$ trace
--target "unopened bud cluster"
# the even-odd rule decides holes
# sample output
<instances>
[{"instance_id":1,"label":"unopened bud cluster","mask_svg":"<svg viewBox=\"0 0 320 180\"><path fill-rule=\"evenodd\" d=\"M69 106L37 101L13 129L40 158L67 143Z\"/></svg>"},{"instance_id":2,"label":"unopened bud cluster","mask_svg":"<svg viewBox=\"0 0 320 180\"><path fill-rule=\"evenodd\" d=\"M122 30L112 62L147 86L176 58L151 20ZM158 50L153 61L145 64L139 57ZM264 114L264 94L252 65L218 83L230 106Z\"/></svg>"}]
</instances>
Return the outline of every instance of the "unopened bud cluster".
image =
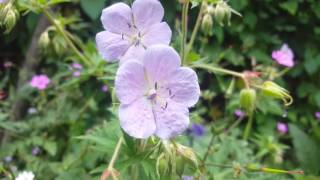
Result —
<instances>
[{"instance_id":1,"label":"unopened bud cluster","mask_svg":"<svg viewBox=\"0 0 320 180\"><path fill-rule=\"evenodd\" d=\"M0 4L0 25L1 27L5 27L5 33L9 33L13 29L16 24L17 21L19 17L19 14L17 10L12 3L12 2L8 1L10 2Z\"/></svg>"},{"instance_id":2,"label":"unopened bud cluster","mask_svg":"<svg viewBox=\"0 0 320 180\"><path fill-rule=\"evenodd\" d=\"M210 4L204 4L204 6L205 10L204 10L202 22L201 27L203 32L208 35L212 35L213 21L217 22L220 26L224 26L225 24L230 25L231 14L234 13L240 16L241 16L239 13L234 10L223 0L218 0L220 1Z\"/></svg>"}]
</instances>

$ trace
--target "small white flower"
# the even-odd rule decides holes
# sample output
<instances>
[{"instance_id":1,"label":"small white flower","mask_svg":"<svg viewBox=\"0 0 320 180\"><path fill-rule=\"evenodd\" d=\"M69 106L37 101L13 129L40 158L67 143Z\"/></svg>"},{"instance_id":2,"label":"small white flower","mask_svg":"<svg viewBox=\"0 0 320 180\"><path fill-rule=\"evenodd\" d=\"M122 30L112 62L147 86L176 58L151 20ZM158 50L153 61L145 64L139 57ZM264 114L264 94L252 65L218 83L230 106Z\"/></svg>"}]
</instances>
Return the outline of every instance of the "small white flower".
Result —
<instances>
[{"instance_id":1,"label":"small white flower","mask_svg":"<svg viewBox=\"0 0 320 180\"><path fill-rule=\"evenodd\" d=\"M33 172L29 171L24 171L20 173L15 179L16 180L34 180L35 176Z\"/></svg>"}]
</instances>

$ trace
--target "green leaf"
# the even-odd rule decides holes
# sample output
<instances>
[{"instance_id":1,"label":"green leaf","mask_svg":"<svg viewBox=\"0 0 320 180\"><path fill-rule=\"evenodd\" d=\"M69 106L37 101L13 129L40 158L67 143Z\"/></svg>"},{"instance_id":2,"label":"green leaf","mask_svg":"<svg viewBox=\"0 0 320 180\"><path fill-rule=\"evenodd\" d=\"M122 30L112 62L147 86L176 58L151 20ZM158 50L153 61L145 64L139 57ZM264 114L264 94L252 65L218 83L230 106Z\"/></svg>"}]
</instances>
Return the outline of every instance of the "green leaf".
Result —
<instances>
[{"instance_id":1,"label":"green leaf","mask_svg":"<svg viewBox=\"0 0 320 180\"><path fill-rule=\"evenodd\" d=\"M98 18L101 13L101 12L105 5L105 0L80 0L80 5L83 10L92 20L96 20Z\"/></svg>"},{"instance_id":2,"label":"green leaf","mask_svg":"<svg viewBox=\"0 0 320 180\"><path fill-rule=\"evenodd\" d=\"M293 0L289 0L289 1L281 3L280 2L280 7L285 10L289 12L291 15L295 15L297 11L298 7L298 1Z\"/></svg>"},{"instance_id":3,"label":"green leaf","mask_svg":"<svg viewBox=\"0 0 320 180\"><path fill-rule=\"evenodd\" d=\"M296 126L290 123L289 127L290 131L290 135L291 135L293 139L293 143L296 155L300 163L302 168L307 172L312 173L318 173L320 170L320 158L319 153L320 155L320 149L318 144L305 133Z\"/></svg>"}]
</instances>

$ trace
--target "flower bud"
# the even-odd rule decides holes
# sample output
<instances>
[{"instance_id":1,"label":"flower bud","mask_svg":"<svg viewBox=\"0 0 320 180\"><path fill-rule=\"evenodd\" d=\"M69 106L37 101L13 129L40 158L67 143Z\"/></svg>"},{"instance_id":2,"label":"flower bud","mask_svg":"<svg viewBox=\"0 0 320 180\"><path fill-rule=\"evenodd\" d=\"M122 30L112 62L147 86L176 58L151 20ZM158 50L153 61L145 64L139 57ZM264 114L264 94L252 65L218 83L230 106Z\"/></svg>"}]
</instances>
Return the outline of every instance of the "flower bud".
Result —
<instances>
[{"instance_id":1,"label":"flower bud","mask_svg":"<svg viewBox=\"0 0 320 180\"><path fill-rule=\"evenodd\" d=\"M211 15L208 13L206 13L203 18L201 26L203 33L208 34L206 35L211 35L212 33L213 20Z\"/></svg>"},{"instance_id":2,"label":"flower bud","mask_svg":"<svg viewBox=\"0 0 320 180\"><path fill-rule=\"evenodd\" d=\"M212 5L208 5L206 8L206 12L210 14L210 15L214 15L215 9Z\"/></svg>"},{"instance_id":3,"label":"flower bud","mask_svg":"<svg viewBox=\"0 0 320 180\"><path fill-rule=\"evenodd\" d=\"M225 24L223 23L226 15L226 10L224 6L222 6L222 3L218 3L214 11L215 20L222 26Z\"/></svg>"},{"instance_id":4,"label":"flower bud","mask_svg":"<svg viewBox=\"0 0 320 180\"><path fill-rule=\"evenodd\" d=\"M178 144L177 149L177 153L179 157L179 155L183 156L186 161L186 163L188 163L192 165L193 167L197 167L198 165L197 158L195 154L192 150L191 148L183 146Z\"/></svg>"},{"instance_id":5,"label":"flower bud","mask_svg":"<svg viewBox=\"0 0 320 180\"><path fill-rule=\"evenodd\" d=\"M181 177L183 175L185 166L184 158L180 156L177 156L176 159L176 171L177 175L179 175Z\"/></svg>"},{"instance_id":6,"label":"flower bud","mask_svg":"<svg viewBox=\"0 0 320 180\"><path fill-rule=\"evenodd\" d=\"M15 9L12 9L8 11L6 16L4 20L4 25L6 26L6 30L5 33L7 33L11 32L11 31L14 27L17 21L17 13Z\"/></svg>"},{"instance_id":7,"label":"flower bud","mask_svg":"<svg viewBox=\"0 0 320 180\"><path fill-rule=\"evenodd\" d=\"M157 173L159 177L167 175L169 171L169 167L168 169L169 164L167 163L170 161L165 158L165 154L163 153L157 158L156 169Z\"/></svg>"},{"instance_id":8,"label":"flower bud","mask_svg":"<svg viewBox=\"0 0 320 180\"><path fill-rule=\"evenodd\" d=\"M48 31L46 31L42 33L39 39L39 47L42 49L46 49L50 43L50 40Z\"/></svg>"},{"instance_id":9,"label":"flower bud","mask_svg":"<svg viewBox=\"0 0 320 180\"><path fill-rule=\"evenodd\" d=\"M290 95L288 91L277 84L271 81L265 81L262 86L262 90L263 94L269 97L271 97L277 99L282 99L285 105L288 106L293 103L293 99Z\"/></svg>"},{"instance_id":10,"label":"flower bud","mask_svg":"<svg viewBox=\"0 0 320 180\"><path fill-rule=\"evenodd\" d=\"M240 106L245 109L248 114L252 113L254 111L255 107L256 95L256 91L253 89L243 89L242 91L241 89L240 96Z\"/></svg>"}]
</instances>

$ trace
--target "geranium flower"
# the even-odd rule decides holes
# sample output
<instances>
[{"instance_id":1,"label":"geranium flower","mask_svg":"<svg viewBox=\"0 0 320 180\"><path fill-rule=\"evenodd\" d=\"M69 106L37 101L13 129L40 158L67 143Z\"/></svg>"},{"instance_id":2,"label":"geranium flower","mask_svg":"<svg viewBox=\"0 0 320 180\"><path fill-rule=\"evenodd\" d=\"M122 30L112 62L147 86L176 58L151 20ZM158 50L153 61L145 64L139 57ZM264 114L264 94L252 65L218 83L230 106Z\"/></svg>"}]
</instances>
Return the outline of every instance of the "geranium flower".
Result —
<instances>
[{"instance_id":1,"label":"geranium flower","mask_svg":"<svg viewBox=\"0 0 320 180\"><path fill-rule=\"evenodd\" d=\"M47 75L42 74L40 75L36 75L32 77L32 79L29 84L31 85L29 86L31 86L38 89L38 90L42 90L46 89L48 85L49 85L51 81L50 80L47 76Z\"/></svg>"},{"instance_id":2,"label":"geranium flower","mask_svg":"<svg viewBox=\"0 0 320 180\"><path fill-rule=\"evenodd\" d=\"M288 46L289 45L285 44L280 48L282 49L274 51L272 53L272 58L279 64L288 67L293 67L294 65L294 55L292 51Z\"/></svg>"},{"instance_id":3,"label":"geranium flower","mask_svg":"<svg viewBox=\"0 0 320 180\"><path fill-rule=\"evenodd\" d=\"M136 138L147 138L153 134L163 139L168 139L182 133L186 130L189 124L189 112L188 107L192 107L197 103L200 94L200 90L196 73L191 69L187 67L180 67L181 63L180 57L174 49L168 46L162 45L156 45L148 48L145 53L141 61L134 59L126 62L118 69L115 82L115 87L117 96L121 104L119 110L119 117L121 126L127 134Z\"/></svg>"},{"instance_id":4,"label":"geranium flower","mask_svg":"<svg viewBox=\"0 0 320 180\"><path fill-rule=\"evenodd\" d=\"M146 48L152 45L161 44L169 45L172 33L170 28L166 22L161 22L164 15L164 10L161 4L158 0L135 0L132 5L132 9L127 5L123 3L116 3L104 9L102 13L101 20L105 30L96 35L96 43L99 52L104 59L108 61L117 61L121 58L121 63L127 59L133 58L138 59L141 57Z\"/></svg>"},{"instance_id":5,"label":"geranium flower","mask_svg":"<svg viewBox=\"0 0 320 180\"><path fill-rule=\"evenodd\" d=\"M320 111L315 113L315 117L319 120L320 120Z\"/></svg>"}]
</instances>

